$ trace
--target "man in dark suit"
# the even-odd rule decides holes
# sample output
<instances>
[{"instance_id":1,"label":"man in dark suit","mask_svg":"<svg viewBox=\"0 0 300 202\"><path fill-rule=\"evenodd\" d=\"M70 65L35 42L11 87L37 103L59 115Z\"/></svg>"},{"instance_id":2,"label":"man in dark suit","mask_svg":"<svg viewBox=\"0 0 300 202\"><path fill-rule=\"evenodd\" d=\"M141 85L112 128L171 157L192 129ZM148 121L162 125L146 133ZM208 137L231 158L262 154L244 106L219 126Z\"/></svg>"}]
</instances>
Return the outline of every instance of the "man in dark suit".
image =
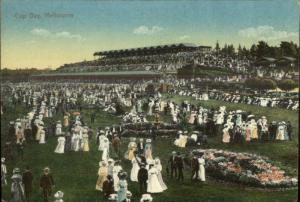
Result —
<instances>
[{"instance_id":1,"label":"man in dark suit","mask_svg":"<svg viewBox=\"0 0 300 202\"><path fill-rule=\"evenodd\" d=\"M143 163L142 162L139 170L138 173L138 181L140 186L140 190L141 194L142 194L146 193L147 189L147 188L148 172L146 168L145 169L145 164Z\"/></svg>"},{"instance_id":2,"label":"man in dark suit","mask_svg":"<svg viewBox=\"0 0 300 202\"><path fill-rule=\"evenodd\" d=\"M184 161L183 163L183 158L181 157L180 152L177 152L177 156L175 158L175 162L178 172L178 176L177 180L182 181L184 180L183 174L184 164L183 166Z\"/></svg>"},{"instance_id":3,"label":"man in dark suit","mask_svg":"<svg viewBox=\"0 0 300 202\"><path fill-rule=\"evenodd\" d=\"M24 173L23 174L22 179L24 186L25 193L26 199L27 202L30 201L30 196L32 191L32 187L33 175L31 171L30 170L29 166L26 166L26 169Z\"/></svg>"},{"instance_id":4,"label":"man in dark suit","mask_svg":"<svg viewBox=\"0 0 300 202\"><path fill-rule=\"evenodd\" d=\"M111 175L108 175L106 180L103 182L103 186L104 198L106 200L108 199L109 195L114 193L114 184L113 179Z\"/></svg>"},{"instance_id":5,"label":"man in dark suit","mask_svg":"<svg viewBox=\"0 0 300 202\"><path fill-rule=\"evenodd\" d=\"M48 196L51 196L52 192L52 188L54 187L54 181L52 175L50 174L50 170L47 166L44 170L44 174L41 176L40 181L40 186L42 189L43 190L44 202L48 202Z\"/></svg>"},{"instance_id":6,"label":"man in dark suit","mask_svg":"<svg viewBox=\"0 0 300 202\"><path fill-rule=\"evenodd\" d=\"M191 161L192 174L191 179L191 180L198 179L199 168L199 164L197 156L194 155Z\"/></svg>"},{"instance_id":7,"label":"man in dark suit","mask_svg":"<svg viewBox=\"0 0 300 202\"><path fill-rule=\"evenodd\" d=\"M287 131L290 142L292 139L292 126L290 122L291 121L287 121L287 126L286 124L287 127Z\"/></svg>"},{"instance_id":8,"label":"man in dark suit","mask_svg":"<svg viewBox=\"0 0 300 202\"><path fill-rule=\"evenodd\" d=\"M144 154L144 149L145 145L142 138L141 138L139 143L138 144L137 148L138 146L138 153L139 155Z\"/></svg>"},{"instance_id":9,"label":"man in dark suit","mask_svg":"<svg viewBox=\"0 0 300 202\"><path fill-rule=\"evenodd\" d=\"M175 178L177 178L177 168L175 160L176 160L176 153L177 152L173 151L168 163L170 164L171 172L171 178L173 178L173 173L175 174Z\"/></svg>"}]
</instances>

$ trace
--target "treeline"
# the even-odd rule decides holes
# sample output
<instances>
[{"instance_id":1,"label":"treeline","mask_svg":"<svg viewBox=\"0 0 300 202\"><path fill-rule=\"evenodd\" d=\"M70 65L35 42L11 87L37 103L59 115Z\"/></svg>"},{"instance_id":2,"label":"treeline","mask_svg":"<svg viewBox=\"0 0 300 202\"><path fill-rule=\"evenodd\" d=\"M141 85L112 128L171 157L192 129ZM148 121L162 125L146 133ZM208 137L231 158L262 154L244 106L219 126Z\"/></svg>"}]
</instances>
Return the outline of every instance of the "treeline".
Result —
<instances>
[{"instance_id":1,"label":"treeline","mask_svg":"<svg viewBox=\"0 0 300 202\"><path fill-rule=\"evenodd\" d=\"M225 44L223 48L221 48L218 42L216 43L215 50L217 53L222 55L234 57L236 56L250 58L268 57L279 58L283 56L286 56L296 58L298 61L299 55L299 48L296 43L284 41L281 42L279 46L270 46L267 42L263 41L259 41L257 44L253 44L249 49L244 46L239 45L238 47L234 47L234 45L230 44Z\"/></svg>"},{"instance_id":2,"label":"treeline","mask_svg":"<svg viewBox=\"0 0 300 202\"><path fill-rule=\"evenodd\" d=\"M254 77L256 78L250 78L245 81L244 85L249 88L251 89L260 91L265 90L272 90L277 88L277 87L284 91L289 91L294 89L297 87L297 83L290 79L280 80L282 81L277 81L277 82L271 79L265 79Z\"/></svg>"},{"instance_id":3,"label":"treeline","mask_svg":"<svg viewBox=\"0 0 300 202\"><path fill-rule=\"evenodd\" d=\"M48 69L38 69L34 68L16 69L9 69L5 68L0 70L1 81L8 81L6 80L13 81L27 81L31 75L35 74L48 72L52 70Z\"/></svg>"}]
</instances>

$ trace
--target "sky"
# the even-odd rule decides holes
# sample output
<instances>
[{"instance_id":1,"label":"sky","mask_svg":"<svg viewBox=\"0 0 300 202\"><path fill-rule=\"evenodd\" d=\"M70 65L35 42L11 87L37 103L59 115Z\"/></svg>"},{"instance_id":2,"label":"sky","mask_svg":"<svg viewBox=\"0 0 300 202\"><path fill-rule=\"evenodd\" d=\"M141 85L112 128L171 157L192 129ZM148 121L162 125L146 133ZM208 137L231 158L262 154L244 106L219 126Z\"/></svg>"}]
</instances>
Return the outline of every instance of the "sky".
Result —
<instances>
[{"instance_id":1,"label":"sky","mask_svg":"<svg viewBox=\"0 0 300 202\"><path fill-rule=\"evenodd\" d=\"M279 45L281 41L293 41L298 43L299 37L299 15L300 7L299 0L160 0L63 0L1 0L1 68L56 68L66 63L76 62L94 59L93 53L97 51L131 48L177 43L193 43L197 45L209 45L214 47L217 40L222 47L225 43L249 47L260 40L265 40L271 45Z\"/></svg>"}]
</instances>

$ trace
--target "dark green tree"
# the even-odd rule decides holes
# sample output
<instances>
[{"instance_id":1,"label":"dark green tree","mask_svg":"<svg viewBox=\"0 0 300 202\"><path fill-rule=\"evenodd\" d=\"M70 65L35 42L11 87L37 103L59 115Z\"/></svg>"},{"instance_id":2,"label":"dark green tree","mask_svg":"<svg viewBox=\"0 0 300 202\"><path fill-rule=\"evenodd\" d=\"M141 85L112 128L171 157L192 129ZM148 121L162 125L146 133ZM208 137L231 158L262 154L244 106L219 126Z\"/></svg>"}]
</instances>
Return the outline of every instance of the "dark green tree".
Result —
<instances>
[{"instance_id":1,"label":"dark green tree","mask_svg":"<svg viewBox=\"0 0 300 202\"><path fill-rule=\"evenodd\" d=\"M288 91L295 89L297 86L297 85L293 80L289 79L284 79L286 80L282 80L278 82L278 86L281 90Z\"/></svg>"}]
</instances>

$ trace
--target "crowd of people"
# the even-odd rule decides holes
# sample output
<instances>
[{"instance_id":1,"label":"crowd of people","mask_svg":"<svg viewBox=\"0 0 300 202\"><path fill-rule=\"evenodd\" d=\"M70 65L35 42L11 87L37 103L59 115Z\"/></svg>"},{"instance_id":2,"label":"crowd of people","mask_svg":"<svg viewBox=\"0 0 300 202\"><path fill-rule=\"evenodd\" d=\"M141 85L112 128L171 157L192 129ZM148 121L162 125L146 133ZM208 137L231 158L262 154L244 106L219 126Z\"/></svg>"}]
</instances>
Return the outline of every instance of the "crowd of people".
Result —
<instances>
[{"instance_id":1,"label":"crowd of people","mask_svg":"<svg viewBox=\"0 0 300 202\"><path fill-rule=\"evenodd\" d=\"M241 110L229 111L223 105L218 108L205 108L185 101L178 103L164 97L159 93L144 97L147 84L136 83L132 84L78 84L60 83L10 85L9 96L5 100L13 106L22 105L30 109L26 115L9 122L8 132L5 136L6 141L1 162L1 186L7 186L7 171L5 163L13 159L12 150L14 144L17 148L18 160L23 160L24 148L33 144L47 144L49 138L57 138L57 145L52 149L56 155L67 155L71 152L89 152L91 147L95 145L101 153L95 189L103 192L104 199L122 201L130 200L132 194L128 189L128 181L139 183L142 199L147 200L153 197L149 194L161 193L168 189L164 182L162 172L165 165L170 178L174 177L181 182L184 178L183 169L188 164L191 168L191 180L205 181L205 161L201 154L195 152L188 163L183 155L178 152L174 151L167 164L163 165L158 154L153 152L153 144L154 138L131 137L124 155L121 154L121 145L127 141L122 135L123 130L122 123L94 130L84 122L82 108L93 106L94 113L90 114L90 123L94 124L96 112L109 111L114 115L120 115L122 122L139 123L148 123L147 117L155 117L155 123L160 123L160 116L170 116L172 125L184 125L192 128L193 132L189 134L187 130L178 130L176 135L173 139L176 146L183 148L190 145L198 146L209 143L209 137L220 136L220 142L241 144L256 141L292 140L292 127L290 122L278 121L269 122L265 116L257 117L250 113ZM33 175L28 166L21 177L20 168L14 168L11 180L12 201L16 202L23 201L31 196ZM57 201L63 201L64 192L60 191L53 194L54 181L49 168L46 166L40 179L40 186L43 191L43 198L46 202L53 196ZM130 176L123 168L121 158L131 163ZM209 95L200 95L203 100L209 99ZM129 109L129 113L125 113L120 106ZM1 113L6 113L5 105L3 105ZM56 117L62 117L57 120L52 120ZM50 117L52 122L46 122Z\"/></svg>"},{"instance_id":2,"label":"crowd of people","mask_svg":"<svg viewBox=\"0 0 300 202\"><path fill-rule=\"evenodd\" d=\"M183 79L174 84L180 88L178 89L173 89L169 91L170 94L184 96L189 96L193 97L197 100L218 100L233 103L239 103L244 104L255 105L263 107L268 107L281 108L295 111L299 110L299 101L296 95L290 98L283 97L279 97L275 95L261 94L263 95L257 94L249 94L245 95L238 93L225 92L215 91L210 91L204 92L204 91L194 87L192 89L191 86L192 84L188 81Z\"/></svg>"},{"instance_id":3,"label":"crowd of people","mask_svg":"<svg viewBox=\"0 0 300 202\"><path fill-rule=\"evenodd\" d=\"M171 53L157 54L149 55L113 57L105 57L98 59L89 61L85 61L63 65L56 71L63 72L83 72L106 71L139 71L143 70L162 71L166 70L170 71L174 71L188 64L196 64L201 66L217 68L222 68L231 70L240 73L247 73L252 62L246 58L232 57L223 55L213 51L204 53L200 51L183 51L185 52Z\"/></svg>"}]
</instances>

